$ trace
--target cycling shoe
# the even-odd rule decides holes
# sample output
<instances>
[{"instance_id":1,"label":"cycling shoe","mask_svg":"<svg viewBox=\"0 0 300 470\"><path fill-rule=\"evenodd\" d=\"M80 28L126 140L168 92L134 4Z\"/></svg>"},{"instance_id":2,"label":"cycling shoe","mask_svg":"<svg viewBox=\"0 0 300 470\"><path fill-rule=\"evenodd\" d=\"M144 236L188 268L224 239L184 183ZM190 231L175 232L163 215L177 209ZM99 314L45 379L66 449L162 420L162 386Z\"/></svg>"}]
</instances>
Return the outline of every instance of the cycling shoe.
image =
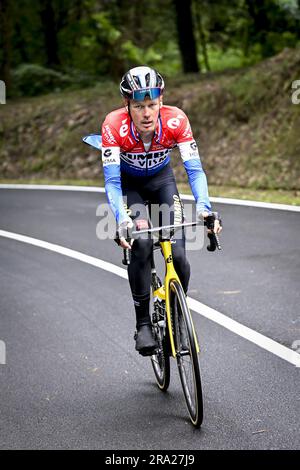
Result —
<instances>
[{"instance_id":1,"label":"cycling shoe","mask_svg":"<svg viewBox=\"0 0 300 470\"><path fill-rule=\"evenodd\" d=\"M151 356L155 351L158 347L158 342L154 339L153 335L152 326L149 324L145 324L137 327L137 331L135 333L134 338L136 342L136 344L135 348L141 355L146 356Z\"/></svg>"}]
</instances>

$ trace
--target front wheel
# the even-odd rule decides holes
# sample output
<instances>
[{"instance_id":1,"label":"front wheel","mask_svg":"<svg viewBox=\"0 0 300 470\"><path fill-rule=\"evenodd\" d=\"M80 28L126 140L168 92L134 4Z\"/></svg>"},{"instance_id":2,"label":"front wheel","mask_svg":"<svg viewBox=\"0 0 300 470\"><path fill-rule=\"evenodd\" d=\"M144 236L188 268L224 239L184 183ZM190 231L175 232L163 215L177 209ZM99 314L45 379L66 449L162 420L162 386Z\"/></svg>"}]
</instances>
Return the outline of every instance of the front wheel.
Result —
<instances>
[{"instance_id":1,"label":"front wheel","mask_svg":"<svg viewBox=\"0 0 300 470\"><path fill-rule=\"evenodd\" d=\"M200 371L197 352L197 348L194 333L192 321L190 313L182 286L176 281L171 281L170 286L172 318L175 344L177 363L178 369L186 403L191 421L195 427L200 427L203 420L203 404Z\"/></svg>"}]
</instances>

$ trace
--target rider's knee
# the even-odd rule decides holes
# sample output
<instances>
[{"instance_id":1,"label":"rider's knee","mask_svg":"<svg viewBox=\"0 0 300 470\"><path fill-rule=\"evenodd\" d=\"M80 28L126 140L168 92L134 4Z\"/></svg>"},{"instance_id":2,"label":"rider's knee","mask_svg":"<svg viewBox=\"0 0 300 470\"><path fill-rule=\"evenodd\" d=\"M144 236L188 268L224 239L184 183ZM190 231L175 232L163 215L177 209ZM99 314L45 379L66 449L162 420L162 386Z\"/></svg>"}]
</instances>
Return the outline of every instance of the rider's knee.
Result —
<instances>
[{"instance_id":1,"label":"rider's knee","mask_svg":"<svg viewBox=\"0 0 300 470\"><path fill-rule=\"evenodd\" d=\"M187 259L186 254L184 247L175 247L177 248L173 249L173 258L174 264L181 265L181 266L184 265L189 264Z\"/></svg>"},{"instance_id":2,"label":"rider's knee","mask_svg":"<svg viewBox=\"0 0 300 470\"><path fill-rule=\"evenodd\" d=\"M132 254L133 254L140 259L148 259L152 252L152 243L151 239L144 239L140 237L140 238L135 239L135 240L132 247Z\"/></svg>"}]
</instances>

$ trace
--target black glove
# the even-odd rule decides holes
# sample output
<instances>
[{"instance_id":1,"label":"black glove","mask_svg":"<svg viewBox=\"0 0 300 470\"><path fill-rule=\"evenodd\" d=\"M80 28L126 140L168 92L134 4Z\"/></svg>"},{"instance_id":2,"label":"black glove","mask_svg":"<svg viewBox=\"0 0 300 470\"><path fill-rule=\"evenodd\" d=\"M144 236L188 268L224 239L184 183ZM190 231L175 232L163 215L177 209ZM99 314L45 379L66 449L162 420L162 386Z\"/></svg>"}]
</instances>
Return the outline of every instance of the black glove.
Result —
<instances>
[{"instance_id":1,"label":"black glove","mask_svg":"<svg viewBox=\"0 0 300 470\"><path fill-rule=\"evenodd\" d=\"M214 224L215 220L218 220L221 227L222 227L222 221L220 217L218 212L213 212L207 216L204 220L205 220L205 224L208 230L210 230L214 231Z\"/></svg>"}]
</instances>

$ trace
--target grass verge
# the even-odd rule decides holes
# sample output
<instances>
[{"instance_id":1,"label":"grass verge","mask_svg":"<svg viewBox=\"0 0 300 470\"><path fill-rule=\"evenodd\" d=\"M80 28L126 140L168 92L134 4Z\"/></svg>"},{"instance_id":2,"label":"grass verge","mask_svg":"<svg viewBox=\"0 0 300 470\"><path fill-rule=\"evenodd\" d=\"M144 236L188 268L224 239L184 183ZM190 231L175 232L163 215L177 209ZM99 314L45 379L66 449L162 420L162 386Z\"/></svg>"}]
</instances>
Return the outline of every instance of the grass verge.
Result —
<instances>
[{"instance_id":1,"label":"grass verge","mask_svg":"<svg viewBox=\"0 0 300 470\"><path fill-rule=\"evenodd\" d=\"M246 200L295 205L295 206L300 205L300 191L290 190L259 190L248 188L244 188L229 186L221 186L209 185L209 193L211 197L221 197ZM53 180L45 179L0 179L0 184L33 184L56 185L92 186L103 186L102 182L98 180L66 179ZM192 194L189 185L184 183L179 183L178 186L179 192L186 194Z\"/></svg>"}]
</instances>

